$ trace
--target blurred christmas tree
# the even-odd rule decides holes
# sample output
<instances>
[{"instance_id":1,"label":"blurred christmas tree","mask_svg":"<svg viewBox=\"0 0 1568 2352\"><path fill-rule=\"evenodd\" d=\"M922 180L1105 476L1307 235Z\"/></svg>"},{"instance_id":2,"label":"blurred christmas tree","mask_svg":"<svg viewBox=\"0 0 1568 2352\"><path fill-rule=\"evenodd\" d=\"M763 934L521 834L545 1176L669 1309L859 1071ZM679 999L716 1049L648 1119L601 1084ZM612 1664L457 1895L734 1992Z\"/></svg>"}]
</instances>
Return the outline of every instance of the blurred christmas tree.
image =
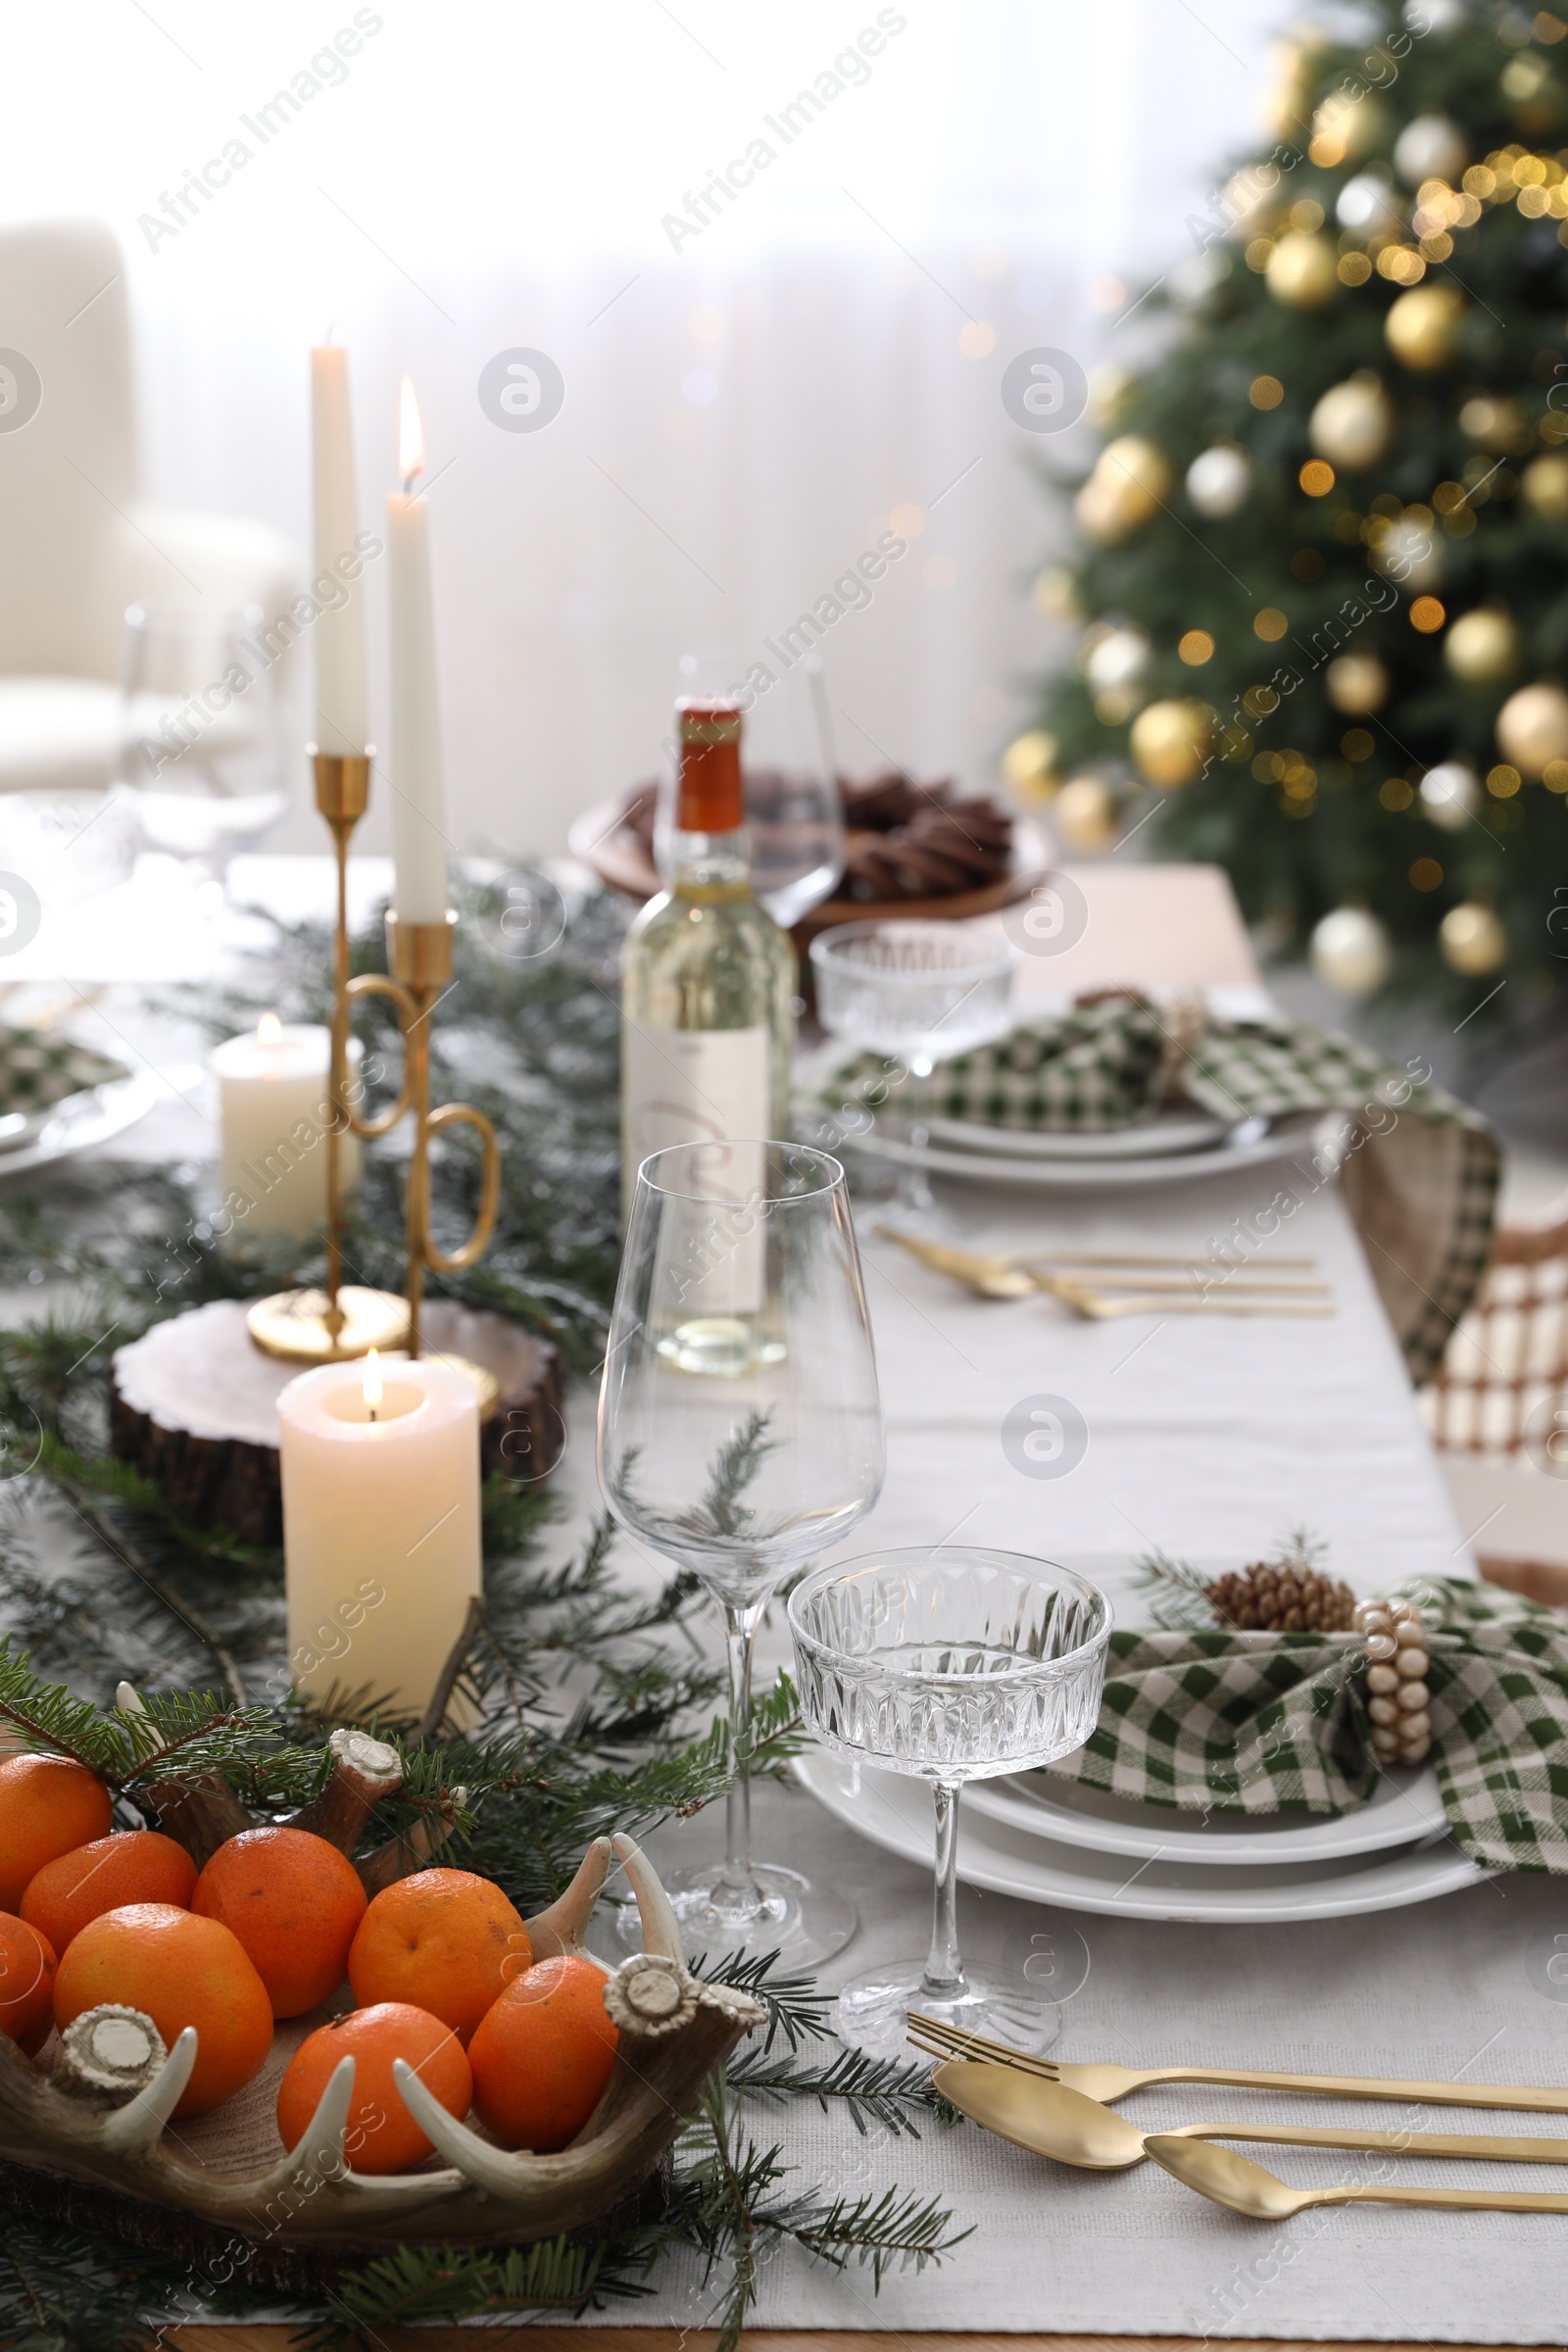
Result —
<instances>
[{"instance_id":1,"label":"blurred christmas tree","mask_svg":"<svg viewBox=\"0 0 1568 2352\"><path fill-rule=\"evenodd\" d=\"M1176 320L1157 365L1113 388L1101 408L1110 438L1075 500L1084 554L1037 586L1043 604L1086 622L1078 670L1046 683L1039 726L1010 747L1004 764L1023 795L1050 796L1068 843L1093 849L1149 815L1161 852L1222 862L1264 935L1352 995L1392 982L1474 1005L1505 978L1516 1014L1550 997L1568 941L1568 53L1558 16L1456 0L1368 0L1354 47L1303 32L1281 51L1272 149L1247 162L1189 227L1200 250L1152 296Z\"/></svg>"}]
</instances>

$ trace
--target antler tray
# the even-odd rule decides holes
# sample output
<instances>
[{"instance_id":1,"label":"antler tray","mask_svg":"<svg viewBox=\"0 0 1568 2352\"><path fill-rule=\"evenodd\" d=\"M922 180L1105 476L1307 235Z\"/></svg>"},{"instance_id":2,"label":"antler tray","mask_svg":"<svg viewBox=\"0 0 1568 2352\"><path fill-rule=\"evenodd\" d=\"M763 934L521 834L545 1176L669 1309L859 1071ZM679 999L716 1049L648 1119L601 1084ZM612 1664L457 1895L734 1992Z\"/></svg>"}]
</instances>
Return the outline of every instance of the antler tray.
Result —
<instances>
[{"instance_id":1,"label":"antler tray","mask_svg":"<svg viewBox=\"0 0 1568 2352\"><path fill-rule=\"evenodd\" d=\"M344 2136L353 2095L354 2059L340 2061L300 2142L285 2152L273 2118L278 2079L302 2039L331 2013L331 2006L279 2026L268 2064L244 2090L211 2114L169 2128L196 2059L197 2034L187 2027L167 2054L150 2022L121 2008L89 2012L34 2061L0 2036L0 2158L27 2207L109 2226L135 2242L242 2266L260 2283L309 2285L345 2255L367 2256L397 2242L506 2245L571 2232L607 2217L653 2176L681 2125L696 2111L707 2080L766 2012L748 1992L695 1979L687 1969L678 1921L653 1868L628 1836L596 1839L564 1893L527 1925L534 1958L587 1954L582 1937L613 1857L621 1863L637 1901L646 1948L605 1972L604 2002L620 2034L612 2072L599 2105L574 2142L560 2153L507 2152L471 2124L453 2119L401 2059L394 2076L410 2111L438 2152L421 2169L390 2178L355 2174L345 2162ZM308 1826L351 1851L374 1801L400 1779L395 1751L361 1735L334 1734L334 1781L309 1811ZM404 1847L401 1870L375 1855L364 1875L383 1885L428 1859Z\"/></svg>"}]
</instances>

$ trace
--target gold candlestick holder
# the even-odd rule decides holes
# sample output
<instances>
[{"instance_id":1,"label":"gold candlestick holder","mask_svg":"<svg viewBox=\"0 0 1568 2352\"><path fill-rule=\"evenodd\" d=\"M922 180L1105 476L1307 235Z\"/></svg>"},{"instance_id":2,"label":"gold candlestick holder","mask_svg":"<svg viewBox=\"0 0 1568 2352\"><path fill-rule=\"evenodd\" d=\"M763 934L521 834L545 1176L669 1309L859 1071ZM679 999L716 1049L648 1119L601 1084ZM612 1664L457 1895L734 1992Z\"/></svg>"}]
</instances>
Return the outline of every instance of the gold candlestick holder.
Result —
<instances>
[{"instance_id":1,"label":"gold candlestick holder","mask_svg":"<svg viewBox=\"0 0 1568 2352\"><path fill-rule=\"evenodd\" d=\"M397 1104L375 1121L361 1121L347 1102L351 982L347 899L347 868L351 838L368 806L371 754L334 755L312 748L317 807L333 837L336 860L336 906L333 1010L330 1033L329 1102L332 1115L325 1136L326 1160L325 1289L279 1293L255 1302L246 1316L251 1339L263 1351L281 1360L312 1364L402 1349L407 1344L411 1314L406 1300L389 1292L343 1282L342 1224L343 1219L342 1140L348 1130L367 1140L386 1132L406 1110L411 1100L408 1069Z\"/></svg>"},{"instance_id":2,"label":"gold candlestick holder","mask_svg":"<svg viewBox=\"0 0 1568 2352\"><path fill-rule=\"evenodd\" d=\"M501 1165L499 1146L490 1120L474 1106L460 1102L430 1108L430 1015L451 981L457 913L451 909L438 922L408 922L389 911L385 922L390 979L366 974L349 984L349 996L378 990L397 1001L405 1051L404 1092L415 1115L415 1139L409 1166L406 1198L408 1353L416 1358L420 1352L420 1315L425 1271L456 1273L474 1263L490 1243L499 1201ZM430 1141L436 1134L460 1125L471 1126L479 1136L482 1150L480 1200L470 1235L459 1249L445 1253L435 1246L430 1221ZM492 1377L472 1367L481 1388L481 1417L500 1393Z\"/></svg>"}]
</instances>

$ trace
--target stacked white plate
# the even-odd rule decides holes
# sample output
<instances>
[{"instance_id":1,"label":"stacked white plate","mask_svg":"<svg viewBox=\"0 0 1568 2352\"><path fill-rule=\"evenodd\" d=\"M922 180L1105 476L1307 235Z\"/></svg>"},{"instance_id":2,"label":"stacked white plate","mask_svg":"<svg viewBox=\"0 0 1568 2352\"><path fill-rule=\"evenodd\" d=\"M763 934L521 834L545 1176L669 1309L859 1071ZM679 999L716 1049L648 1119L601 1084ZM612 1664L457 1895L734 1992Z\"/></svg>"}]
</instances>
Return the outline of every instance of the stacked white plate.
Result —
<instances>
[{"instance_id":1,"label":"stacked white plate","mask_svg":"<svg viewBox=\"0 0 1568 2352\"><path fill-rule=\"evenodd\" d=\"M1190 1109L1173 1108L1139 1126L1102 1134L1056 1133L1002 1128L965 1121L932 1118L924 1144L896 1133L875 1130L856 1139L858 1151L932 1173L997 1185L1059 1190L1148 1187L1215 1174L1231 1173L1285 1157L1309 1146L1323 1114L1311 1111L1278 1119L1251 1118L1232 1124Z\"/></svg>"},{"instance_id":2,"label":"stacked white plate","mask_svg":"<svg viewBox=\"0 0 1568 2352\"><path fill-rule=\"evenodd\" d=\"M1426 1901L1489 1876L1462 1853L1447 1830L1436 1774L1430 1766L1386 1773L1368 1805L1345 1816L1200 1814L1161 1805L1129 1802L1045 1771L968 1783L959 1807L958 1875L965 1883L1031 1901L1119 1916L1242 1924L1331 1918ZM929 1870L933 1852L932 1797L924 1782L815 1748L795 1765L798 1778L828 1811L857 1833ZM1119 1623L1134 1621L1148 1606L1129 1605L1129 1587L1118 1577L1113 1590ZM1105 1583L1103 1561L1067 1563Z\"/></svg>"}]
</instances>

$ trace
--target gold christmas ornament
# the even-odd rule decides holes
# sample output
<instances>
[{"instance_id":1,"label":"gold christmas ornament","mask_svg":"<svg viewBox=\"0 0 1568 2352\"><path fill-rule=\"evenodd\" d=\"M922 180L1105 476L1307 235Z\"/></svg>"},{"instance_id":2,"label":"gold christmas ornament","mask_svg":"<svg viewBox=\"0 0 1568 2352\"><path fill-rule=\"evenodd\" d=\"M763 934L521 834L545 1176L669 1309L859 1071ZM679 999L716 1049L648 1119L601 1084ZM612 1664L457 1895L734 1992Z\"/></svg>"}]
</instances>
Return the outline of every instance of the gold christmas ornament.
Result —
<instances>
[{"instance_id":1,"label":"gold christmas ornament","mask_svg":"<svg viewBox=\"0 0 1568 2352\"><path fill-rule=\"evenodd\" d=\"M1267 55L1265 90L1260 111L1266 126L1278 140L1298 138L1307 114L1311 83L1323 43L1317 37L1283 39L1271 44Z\"/></svg>"},{"instance_id":2,"label":"gold christmas ornament","mask_svg":"<svg viewBox=\"0 0 1568 2352\"><path fill-rule=\"evenodd\" d=\"M1479 902L1465 902L1448 910L1439 927L1439 945L1444 957L1452 969L1468 977L1484 977L1497 970L1508 958L1507 931L1493 908Z\"/></svg>"},{"instance_id":3,"label":"gold christmas ornament","mask_svg":"<svg viewBox=\"0 0 1568 2352\"><path fill-rule=\"evenodd\" d=\"M1559 451L1537 458L1525 470L1521 479L1521 494L1528 509L1543 519L1559 523L1568 521L1568 456Z\"/></svg>"},{"instance_id":4,"label":"gold christmas ornament","mask_svg":"<svg viewBox=\"0 0 1568 2352\"><path fill-rule=\"evenodd\" d=\"M1238 512L1247 500L1251 484L1251 462L1248 451L1234 443L1220 443L1202 452L1191 465L1184 480L1188 496L1197 511L1212 518L1224 518Z\"/></svg>"},{"instance_id":5,"label":"gold christmas ornament","mask_svg":"<svg viewBox=\"0 0 1568 2352\"><path fill-rule=\"evenodd\" d=\"M1057 794L1053 805L1053 826L1067 848L1090 855L1106 848L1115 840L1120 822L1116 799L1108 786L1101 777L1085 775L1069 779Z\"/></svg>"},{"instance_id":6,"label":"gold christmas ornament","mask_svg":"<svg viewBox=\"0 0 1568 2352\"><path fill-rule=\"evenodd\" d=\"M1427 283L1409 289L1393 302L1385 321L1385 335L1392 352L1403 366L1415 371L1433 371L1448 366L1454 358L1467 305L1454 287L1441 283Z\"/></svg>"},{"instance_id":7,"label":"gold christmas ornament","mask_svg":"<svg viewBox=\"0 0 1568 2352\"><path fill-rule=\"evenodd\" d=\"M1294 231L1279 239L1268 259L1264 278L1271 296L1286 306L1302 309L1318 309L1330 302L1340 289L1337 253L1331 240L1321 234Z\"/></svg>"},{"instance_id":8,"label":"gold christmas ornament","mask_svg":"<svg viewBox=\"0 0 1568 2352\"><path fill-rule=\"evenodd\" d=\"M1484 393L1473 395L1464 402L1459 413L1460 429L1480 447L1494 455L1517 455L1530 446L1535 434L1517 402L1512 397Z\"/></svg>"},{"instance_id":9,"label":"gold christmas ornament","mask_svg":"<svg viewBox=\"0 0 1568 2352\"><path fill-rule=\"evenodd\" d=\"M1395 412L1378 378L1366 371L1333 387L1320 398L1311 413L1308 429L1312 449L1336 466L1347 470L1364 469L1380 462L1392 444L1396 425Z\"/></svg>"},{"instance_id":10,"label":"gold christmas ornament","mask_svg":"<svg viewBox=\"0 0 1568 2352\"><path fill-rule=\"evenodd\" d=\"M1117 544L1149 521L1171 492L1173 478L1170 465L1156 445L1142 436L1126 435L1113 440L1102 451L1089 479L1078 494L1074 512L1085 534L1104 545Z\"/></svg>"},{"instance_id":11,"label":"gold christmas ornament","mask_svg":"<svg viewBox=\"0 0 1568 2352\"><path fill-rule=\"evenodd\" d=\"M1037 801L1049 799L1055 786L1056 738L1045 730L1035 729L1025 732L1011 742L1002 756L1001 766L1004 780L1020 798Z\"/></svg>"},{"instance_id":12,"label":"gold christmas ornament","mask_svg":"<svg viewBox=\"0 0 1568 2352\"><path fill-rule=\"evenodd\" d=\"M1149 705L1134 721L1130 733L1130 747L1135 763L1146 780L1166 790L1187 786L1200 774L1211 745L1214 714L1206 704L1194 700L1165 700Z\"/></svg>"},{"instance_id":13,"label":"gold christmas ornament","mask_svg":"<svg viewBox=\"0 0 1568 2352\"><path fill-rule=\"evenodd\" d=\"M1324 678L1327 694L1336 710L1347 715L1358 715L1375 711L1386 701L1391 690L1391 679L1384 663L1377 656L1368 654L1347 654L1339 657L1327 666Z\"/></svg>"},{"instance_id":14,"label":"gold christmas ornament","mask_svg":"<svg viewBox=\"0 0 1568 2352\"><path fill-rule=\"evenodd\" d=\"M1481 607L1457 617L1449 627L1445 643L1445 663L1452 675L1471 683L1494 683L1512 674L1518 668L1522 652L1519 632L1510 615L1498 610Z\"/></svg>"},{"instance_id":15,"label":"gold christmas ornament","mask_svg":"<svg viewBox=\"0 0 1568 2352\"><path fill-rule=\"evenodd\" d=\"M1101 629L1086 645L1083 657L1084 673L1091 687L1098 693L1128 688L1136 684L1147 664L1150 653L1150 639L1140 627L1111 625Z\"/></svg>"},{"instance_id":16,"label":"gold christmas ornament","mask_svg":"<svg viewBox=\"0 0 1568 2352\"><path fill-rule=\"evenodd\" d=\"M1312 120L1311 161L1329 169L1342 162L1358 162L1376 147L1384 124L1384 109L1358 85L1356 89L1336 89L1317 107Z\"/></svg>"},{"instance_id":17,"label":"gold christmas ornament","mask_svg":"<svg viewBox=\"0 0 1568 2352\"><path fill-rule=\"evenodd\" d=\"M1344 906L1321 918L1310 936L1309 955L1312 967L1319 978L1342 994L1353 997L1367 996L1382 985L1392 969L1394 957L1389 935L1377 917L1364 907Z\"/></svg>"},{"instance_id":18,"label":"gold christmas ornament","mask_svg":"<svg viewBox=\"0 0 1568 2352\"><path fill-rule=\"evenodd\" d=\"M1412 119L1399 133L1394 148L1395 168L1409 187L1417 190L1426 179L1438 178L1456 186L1470 157L1469 142L1460 127L1446 116L1428 115Z\"/></svg>"},{"instance_id":19,"label":"gold christmas ornament","mask_svg":"<svg viewBox=\"0 0 1568 2352\"><path fill-rule=\"evenodd\" d=\"M1472 767L1463 760L1448 760L1431 768L1422 779L1419 790L1422 814L1445 830L1461 831L1479 812L1483 801L1480 782Z\"/></svg>"},{"instance_id":20,"label":"gold christmas ornament","mask_svg":"<svg viewBox=\"0 0 1568 2352\"><path fill-rule=\"evenodd\" d=\"M1110 362L1102 362L1090 370L1087 380L1089 420L1099 431L1113 431L1135 378L1129 370Z\"/></svg>"},{"instance_id":21,"label":"gold christmas ornament","mask_svg":"<svg viewBox=\"0 0 1568 2352\"><path fill-rule=\"evenodd\" d=\"M1568 758L1568 694L1555 682L1542 681L1516 691L1501 708L1495 725L1496 741L1506 760L1528 776L1541 778L1549 763Z\"/></svg>"}]
</instances>

